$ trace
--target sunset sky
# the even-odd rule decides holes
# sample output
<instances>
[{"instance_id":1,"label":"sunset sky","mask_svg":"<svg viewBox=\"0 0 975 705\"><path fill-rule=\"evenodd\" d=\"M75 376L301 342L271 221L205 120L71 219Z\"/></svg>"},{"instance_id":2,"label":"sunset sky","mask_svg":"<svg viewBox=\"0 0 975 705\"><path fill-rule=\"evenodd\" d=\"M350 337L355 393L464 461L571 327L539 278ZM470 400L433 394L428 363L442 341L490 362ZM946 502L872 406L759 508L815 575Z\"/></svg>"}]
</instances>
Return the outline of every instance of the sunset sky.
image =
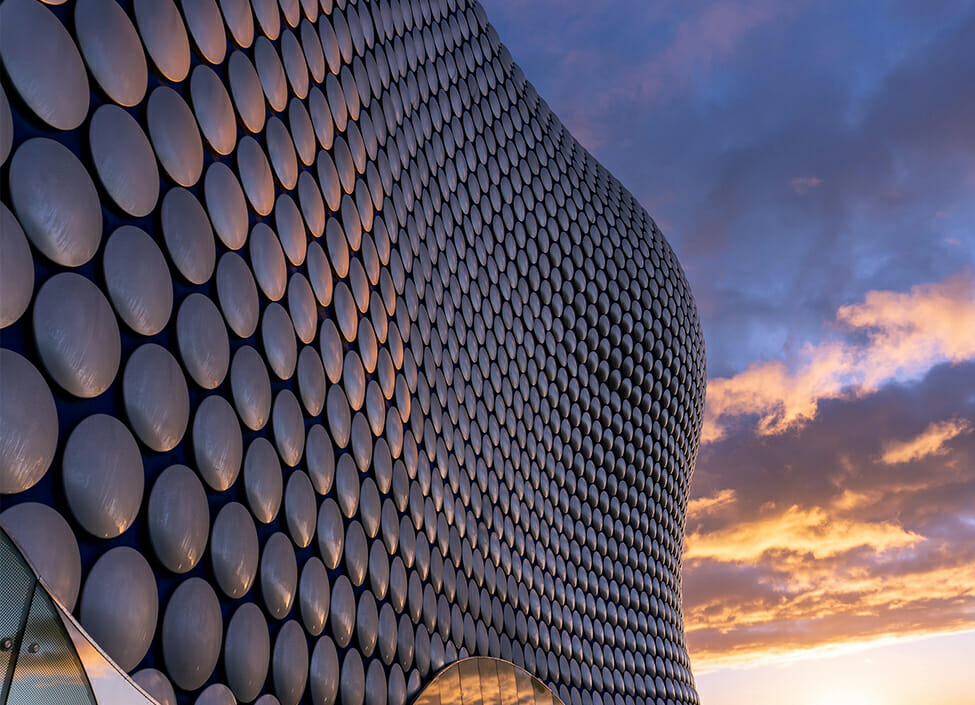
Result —
<instances>
[{"instance_id":1,"label":"sunset sky","mask_svg":"<svg viewBox=\"0 0 975 705\"><path fill-rule=\"evenodd\" d=\"M707 338L709 371L707 421L689 505L684 570L685 620L698 687L705 705L906 705L919 702L961 705L975 700L975 314L975 2L943 0L921 2L730 0L711 1L483 0L489 16L518 63L565 124L644 204L668 237L691 281Z\"/></svg>"}]
</instances>

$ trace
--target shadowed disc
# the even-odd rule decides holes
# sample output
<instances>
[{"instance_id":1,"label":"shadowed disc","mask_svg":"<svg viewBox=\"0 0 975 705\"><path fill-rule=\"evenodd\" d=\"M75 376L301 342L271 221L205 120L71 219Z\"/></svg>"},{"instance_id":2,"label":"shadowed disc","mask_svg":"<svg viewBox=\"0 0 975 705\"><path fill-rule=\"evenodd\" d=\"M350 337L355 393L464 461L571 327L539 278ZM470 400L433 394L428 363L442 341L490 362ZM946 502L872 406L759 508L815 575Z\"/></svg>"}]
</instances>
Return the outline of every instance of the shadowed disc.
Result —
<instances>
[{"instance_id":1,"label":"shadowed disc","mask_svg":"<svg viewBox=\"0 0 975 705\"><path fill-rule=\"evenodd\" d=\"M229 502L218 513L213 524L210 542L210 551L213 569L218 585L230 597L235 599L244 596L250 589L257 572L259 559L259 546L253 520L244 506L236 502Z\"/></svg>"},{"instance_id":2,"label":"shadowed disc","mask_svg":"<svg viewBox=\"0 0 975 705\"><path fill-rule=\"evenodd\" d=\"M98 84L112 100L123 106L134 106L142 101L146 90L148 71L143 47L132 21L118 3L111 0L79 0L75 6L74 18L78 39L85 61Z\"/></svg>"},{"instance_id":3,"label":"shadowed disc","mask_svg":"<svg viewBox=\"0 0 975 705\"><path fill-rule=\"evenodd\" d=\"M58 264L70 267L82 266L93 257L101 241L102 217L98 195L89 173L74 154L58 142L45 138L33 138L22 143L15 153L10 164L9 181L12 206L28 238L44 255Z\"/></svg>"},{"instance_id":4,"label":"shadowed disc","mask_svg":"<svg viewBox=\"0 0 975 705\"><path fill-rule=\"evenodd\" d=\"M222 396L212 395L205 398L197 408L192 429L194 455L198 471L209 486L219 492L226 490L235 482L240 469L243 453L241 431L237 417L229 403Z\"/></svg>"},{"instance_id":5,"label":"shadowed disc","mask_svg":"<svg viewBox=\"0 0 975 705\"><path fill-rule=\"evenodd\" d=\"M289 619L280 629L275 642L273 654L273 671L274 689L282 705L297 705L306 688L309 666L309 655L305 634L298 622Z\"/></svg>"},{"instance_id":6,"label":"shadowed disc","mask_svg":"<svg viewBox=\"0 0 975 705\"><path fill-rule=\"evenodd\" d=\"M25 358L10 350L0 348L0 447L0 494L12 494L24 491L35 485L46 473L57 449L58 431L58 414L51 391L40 372Z\"/></svg>"},{"instance_id":7,"label":"shadowed disc","mask_svg":"<svg viewBox=\"0 0 975 705\"><path fill-rule=\"evenodd\" d=\"M133 429L142 441L151 448L159 452L165 452L174 448L183 437L189 420L189 399L187 385L179 364L169 351L156 344L146 344L136 349L129 358L123 376L123 391L126 413Z\"/></svg>"},{"instance_id":8,"label":"shadowed disc","mask_svg":"<svg viewBox=\"0 0 975 705\"><path fill-rule=\"evenodd\" d=\"M142 230L133 226L122 226L112 233L107 242L103 256L103 267L109 296L120 318L135 332L145 336L150 336L160 332L168 322L172 311L173 301L172 278L163 253L153 239Z\"/></svg>"},{"instance_id":9,"label":"shadowed disc","mask_svg":"<svg viewBox=\"0 0 975 705\"><path fill-rule=\"evenodd\" d=\"M190 108L179 94L168 86L158 86L150 95L147 106L149 135L154 149L159 160L166 172L177 184L187 187L193 186L198 180L202 172L203 162L203 146L197 123ZM143 0L144 3L153 3L157 0ZM172 0L161 0L170 4Z\"/></svg>"},{"instance_id":10,"label":"shadowed disc","mask_svg":"<svg viewBox=\"0 0 975 705\"><path fill-rule=\"evenodd\" d=\"M201 559L206 546L210 529L209 520L209 509L203 485L192 470L182 465L173 465L162 472L154 484L149 497L147 518L151 542L158 558L168 569L176 573L184 573L193 568Z\"/></svg>"},{"instance_id":11,"label":"shadowed disc","mask_svg":"<svg viewBox=\"0 0 975 705\"><path fill-rule=\"evenodd\" d=\"M135 519L140 507L144 488L143 462L137 444L131 433L120 421L106 414L97 414L84 419L72 432L65 446L62 476L66 497L72 512L84 528L99 538L114 538L128 529Z\"/></svg>"},{"instance_id":12,"label":"shadowed disc","mask_svg":"<svg viewBox=\"0 0 975 705\"><path fill-rule=\"evenodd\" d=\"M265 544L261 558L261 590L268 613L277 620L285 617L291 610L297 587L298 577L296 560L292 543L284 533L278 532L271 535Z\"/></svg>"},{"instance_id":13,"label":"shadowed disc","mask_svg":"<svg viewBox=\"0 0 975 705\"><path fill-rule=\"evenodd\" d=\"M148 52L159 71L170 81L181 82L188 73L191 59L188 37L177 7L171 0L134 0L135 17L144 43Z\"/></svg>"},{"instance_id":14,"label":"shadowed disc","mask_svg":"<svg viewBox=\"0 0 975 705\"><path fill-rule=\"evenodd\" d=\"M4 47L0 58L13 86L30 109L47 124L62 130L70 130L79 126L87 115L89 104L89 84L79 51L65 27L51 11L34 0L7 0L0 9L0 46Z\"/></svg>"},{"instance_id":15,"label":"shadowed disc","mask_svg":"<svg viewBox=\"0 0 975 705\"><path fill-rule=\"evenodd\" d=\"M218 661L222 639L223 623L219 601L211 586L204 580L193 576L180 584L172 594L164 614L161 639L163 655L168 673L178 687L188 690L194 690L202 686L210 677Z\"/></svg>"},{"instance_id":16,"label":"shadowed disc","mask_svg":"<svg viewBox=\"0 0 975 705\"><path fill-rule=\"evenodd\" d=\"M270 640L266 619L258 606L253 603L244 603L239 607L231 618L227 628L224 650L224 662L227 675L227 681L235 696L243 702L249 702L255 699L264 685L268 670L270 655Z\"/></svg>"},{"instance_id":17,"label":"shadowed disc","mask_svg":"<svg viewBox=\"0 0 975 705\"><path fill-rule=\"evenodd\" d=\"M107 551L95 563L89 571L82 594L79 613L82 625L89 634L123 670L128 671L135 667L147 652L155 632L159 605L155 579L152 569L140 552L126 546L120 546Z\"/></svg>"}]
</instances>

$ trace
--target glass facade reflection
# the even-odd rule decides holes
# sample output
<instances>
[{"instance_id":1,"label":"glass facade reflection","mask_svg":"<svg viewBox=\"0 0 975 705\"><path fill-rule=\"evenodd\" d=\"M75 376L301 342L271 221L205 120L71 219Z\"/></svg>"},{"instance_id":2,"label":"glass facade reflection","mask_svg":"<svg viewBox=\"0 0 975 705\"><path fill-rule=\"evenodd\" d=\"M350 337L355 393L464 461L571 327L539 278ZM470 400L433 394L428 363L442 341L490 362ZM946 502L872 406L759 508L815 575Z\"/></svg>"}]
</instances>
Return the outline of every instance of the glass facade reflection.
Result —
<instances>
[{"instance_id":1,"label":"glass facade reflection","mask_svg":"<svg viewBox=\"0 0 975 705\"><path fill-rule=\"evenodd\" d=\"M163 705L257 702L261 705L406 705L433 682L454 683L464 702L555 697L567 705L684 705L698 702L684 641L680 577L685 508L700 435L705 385L704 343L695 303L679 263L656 223L627 190L575 140L526 79L475 0L3 0L0 13L0 519L52 597L10 563L0 583L7 636L39 644L36 653L19 651L13 673L53 674L51 643L65 645L58 668L74 697L109 702L123 672ZM0 651L9 676L13 651Z\"/></svg>"},{"instance_id":2,"label":"glass facade reflection","mask_svg":"<svg viewBox=\"0 0 975 705\"><path fill-rule=\"evenodd\" d=\"M543 683L523 669L505 661L488 657L472 657L452 664L441 672L416 698L413 705L563 705L562 701Z\"/></svg>"}]
</instances>

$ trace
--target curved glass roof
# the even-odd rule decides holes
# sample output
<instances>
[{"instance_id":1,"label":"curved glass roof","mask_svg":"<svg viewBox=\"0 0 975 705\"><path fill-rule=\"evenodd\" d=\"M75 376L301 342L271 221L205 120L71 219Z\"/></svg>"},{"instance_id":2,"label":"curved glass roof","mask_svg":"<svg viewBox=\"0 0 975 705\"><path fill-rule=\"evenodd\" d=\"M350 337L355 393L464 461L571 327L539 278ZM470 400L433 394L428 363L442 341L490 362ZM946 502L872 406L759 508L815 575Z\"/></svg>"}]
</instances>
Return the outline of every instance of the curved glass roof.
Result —
<instances>
[{"instance_id":1,"label":"curved glass roof","mask_svg":"<svg viewBox=\"0 0 975 705\"><path fill-rule=\"evenodd\" d=\"M472 657L455 662L444 669L416 698L413 705L564 705L559 697L544 683L523 669L510 662L490 657Z\"/></svg>"}]
</instances>

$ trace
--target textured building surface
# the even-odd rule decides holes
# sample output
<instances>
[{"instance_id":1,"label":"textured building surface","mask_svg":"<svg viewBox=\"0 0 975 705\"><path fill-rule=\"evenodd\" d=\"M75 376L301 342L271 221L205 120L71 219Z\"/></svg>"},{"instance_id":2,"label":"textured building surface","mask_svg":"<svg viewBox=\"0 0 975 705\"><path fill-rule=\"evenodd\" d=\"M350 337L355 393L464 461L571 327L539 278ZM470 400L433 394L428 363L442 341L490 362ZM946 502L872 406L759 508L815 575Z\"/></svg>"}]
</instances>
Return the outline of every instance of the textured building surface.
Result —
<instances>
[{"instance_id":1,"label":"textured building surface","mask_svg":"<svg viewBox=\"0 0 975 705\"><path fill-rule=\"evenodd\" d=\"M705 360L697 313L681 269L659 230L634 198L574 140L526 81L477 4L466 0L251 0L76 0L50 7L31 0L6 0L0 7L0 197L0 521L61 603L116 663L162 703L405 703L448 664L474 654L509 660L544 681L566 703L697 703L684 643L680 601L680 555L688 484L700 432Z\"/></svg>"}]
</instances>

